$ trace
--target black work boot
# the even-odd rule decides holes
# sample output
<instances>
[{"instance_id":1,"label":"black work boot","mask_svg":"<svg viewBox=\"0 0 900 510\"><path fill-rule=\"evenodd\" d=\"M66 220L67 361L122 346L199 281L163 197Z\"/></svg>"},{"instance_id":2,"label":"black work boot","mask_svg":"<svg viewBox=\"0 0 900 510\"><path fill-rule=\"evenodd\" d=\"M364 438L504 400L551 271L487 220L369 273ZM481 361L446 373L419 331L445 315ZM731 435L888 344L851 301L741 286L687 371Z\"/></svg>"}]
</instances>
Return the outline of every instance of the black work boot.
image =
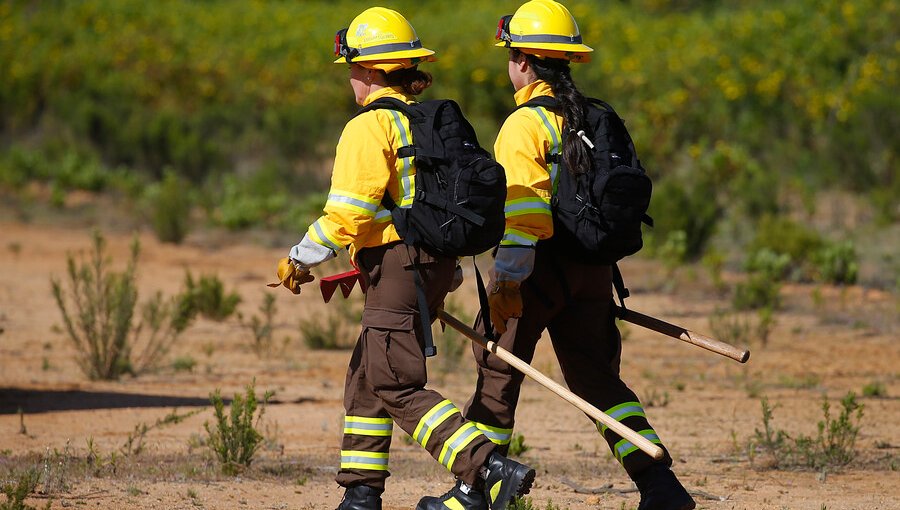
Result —
<instances>
[{"instance_id":1,"label":"black work boot","mask_svg":"<svg viewBox=\"0 0 900 510\"><path fill-rule=\"evenodd\" d=\"M381 496L383 490L374 488L364 485L355 486L347 488L340 504L336 510L382 510L382 501Z\"/></svg>"},{"instance_id":2,"label":"black work boot","mask_svg":"<svg viewBox=\"0 0 900 510\"><path fill-rule=\"evenodd\" d=\"M465 486L459 479L454 487L441 497L426 496L421 499L416 506L416 510L443 510L447 509L458 510L488 510L488 504L482 491L473 487Z\"/></svg>"},{"instance_id":3,"label":"black work boot","mask_svg":"<svg viewBox=\"0 0 900 510\"><path fill-rule=\"evenodd\" d=\"M485 464L487 472L484 479L485 489L485 494L491 510L506 510L507 505L515 498L523 496L529 492L535 477L535 470L527 466L509 459L493 451Z\"/></svg>"},{"instance_id":4,"label":"black work boot","mask_svg":"<svg viewBox=\"0 0 900 510\"><path fill-rule=\"evenodd\" d=\"M668 466L661 464L654 464L638 475L634 480L641 494L641 499L637 510L691 510L695 508L695 502Z\"/></svg>"}]
</instances>

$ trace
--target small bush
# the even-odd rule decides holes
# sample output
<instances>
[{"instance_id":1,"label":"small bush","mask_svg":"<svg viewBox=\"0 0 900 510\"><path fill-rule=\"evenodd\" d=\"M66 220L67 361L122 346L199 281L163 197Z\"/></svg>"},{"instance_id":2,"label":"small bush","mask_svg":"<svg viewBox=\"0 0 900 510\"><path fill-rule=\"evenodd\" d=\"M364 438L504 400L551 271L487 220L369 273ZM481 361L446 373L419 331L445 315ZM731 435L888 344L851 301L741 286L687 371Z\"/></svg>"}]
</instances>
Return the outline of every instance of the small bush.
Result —
<instances>
[{"instance_id":1,"label":"small bush","mask_svg":"<svg viewBox=\"0 0 900 510\"><path fill-rule=\"evenodd\" d=\"M256 452L262 444L263 436L256 430L265 410L265 405L272 396L272 392L265 392L261 408L255 393L255 381L246 387L245 395L235 394L230 406L230 413L226 416L224 402L218 389L210 397L210 401L214 407L215 424L203 423L207 434L207 443L218 459L225 474L235 475L250 465ZM255 416L258 408L259 414Z\"/></svg>"},{"instance_id":2,"label":"small bush","mask_svg":"<svg viewBox=\"0 0 900 510\"><path fill-rule=\"evenodd\" d=\"M679 262L696 259L701 256L716 229L721 216L721 208L716 201L715 186L705 180L691 181L686 178L679 178L672 176L661 180L655 187L649 213L654 219L653 236L648 236L656 245L657 250L677 239L677 250L670 250L670 254L681 258Z\"/></svg>"},{"instance_id":3,"label":"small bush","mask_svg":"<svg viewBox=\"0 0 900 510\"><path fill-rule=\"evenodd\" d=\"M527 497L521 498L514 498L510 503L508 507L511 510L541 510L540 506L536 506L531 498ZM548 501L547 505L542 510L562 510L559 506L555 505L552 501Z\"/></svg>"},{"instance_id":4,"label":"small bush","mask_svg":"<svg viewBox=\"0 0 900 510\"><path fill-rule=\"evenodd\" d=\"M180 244L187 235L190 225L191 201L188 182L182 179L173 170L167 170L162 180L147 191L151 205L152 224L158 239L163 242Z\"/></svg>"},{"instance_id":5,"label":"small bush","mask_svg":"<svg viewBox=\"0 0 900 510\"><path fill-rule=\"evenodd\" d=\"M748 252L752 254L765 250L777 255L787 255L788 259L787 265L784 269L786 276L789 272L794 279L808 280L812 277L815 256L826 244L820 235L813 230L782 216L767 215L760 220L756 227L756 234L753 240L747 248Z\"/></svg>"},{"instance_id":6,"label":"small bush","mask_svg":"<svg viewBox=\"0 0 900 510\"><path fill-rule=\"evenodd\" d=\"M848 241L827 245L819 251L816 257L817 279L823 283L842 284L852 284L856 282L859 270L858 256L854 244Z\"/></svg>"},{"instance_id":7,"label":"small bush","mask_svg":"<svg viewBox=\"0 0 900 510\"><path fill-rule=\"evenodd\" d=\"M19 473L10 473L9 480L0 485L0 489L6 497L6 501L0 504L0 510L35 510L35 507L25 504L25 499L36 490L40 480L40 471L34 467ZM50 509L52 501L48 501L45 508Z\"/></svg>"},{"instance_id":8,"label":"small bush","mask_svg":"<svg viewBox=\"0 0 900 510\"><path fill-rule=\"evenodd\" d=\"M508 455L512 457L518 457L531 448L525 444L525 440L524 435L519 433L515 433L511 439L509 444Z\"/></svg>"},{"instance_id":9,"label":"small bush","mask_svg":"<svg viewBox=\"0 0 900 510\"><path fill-rule=\"evenodd\" d=\"M749 344L750 334L752 327L749 320L743 317L739 314L732 313L722 310L717 310L708 318L709 327L713 337L717 338L724 342L736 345L744 345Z\"/></svg>"},{"instance_id":10,"label":"small bush","mask_svg":"<svg viewBox=\"0 0 900 510\"><path fill-rule=\"evenodd\" d=\"M352 348L357 337L356 332L360 319L361 313L355 299L352 298L332 301L333 306L328 307L325 314L301 319L299 324L299 328L305 345L312 350L324 350L347 349Z\"/></svg>"},{"instance_id":11,"label":"small bush","mask_svg":"<svg viewBox=\"0 0 900 510\"><path fill-rule=\"evenodd\" d=\"M752 459L757 451L762 450L771 456L773 469L803 467L815 469L837 468L847 465L856 457L855 442L860 429L859 424L863 415L863 406L857 403L855 394L850 392L841 401L841 411L835 419L831 415L831 405L826 396L822 399L823 420L817 423L817 433L815 437L800 435L793 439L786 432L775 428L772 424L774 409L778 406L770 406L767 398L762 398L763 430L756 429L754 437L749 443Z\"/></svg>"},{"instance_id":12,"label":"small bush","mask_svg":"<svg viewBox=\"0 0 900 510\"><path fill-rule=\"evenodd\" d=\"M862 390L862 395L866 397L873 397L880 398L887 397L887 391L885 385L879 381L875 381L865 385Z\"/></svg>"},{"instance_id":13,"label":"small bush","mask_svg":"<svg viewBox=\"0 0 900 510\"><path fill-rule=\"evenodd\" d=\"M195 282L192 273L188 270L185 275L184 289L179 298L179 307L184 315L193 317L197 314L216 321L222 321L231 316L242 299L238 293L233 292L226 295L223 282L216 275L203 275Z\"/></svg>"},{"instance_id":14,"label":"small bush","mask_svg":"<svg viewBox=\"0 0 900 510\"><path fill-rule=\"evenodd\" d=\"M136 237L131 246L131 256L124 271L112 272L107 268L111 261L105 252L105 238L96 230L93 235L93 249L90 260L78 264L70 253L67 257L70 288L67 294L58 278L51 277L52 292L62 315L66 331L79 353L78 362L84 373L92 379L114 380L125 374L137 374L156 367L162 357L189 323L191 318L181 314L174 300L165 300L159 292L141 307L140 320L135 324L134 318L138 297L135 272L140 250L139 242Z\"/></svg>"},{"instance_id":15,"label":"small bush","mask_svg":"<svg viewBox=\"0 0 900 510\"><path fill-rule=\"evenodd\" d=\"M768 308L774 310L780 308L780 295L781 283L790 264L790 257L785 254L779 254L768 249L764 248L751 254L745 264L748 274L746 280L736 286L733 301L734 309L742 310Z\"/></svg>"},{"instance_id":16,"label":"small bush","mask_svg":"<svg viewBox=\"0 0 900 510\"><path fill-rule=\"evenodd\" d=\"M193 357L189 356L183 356L175 359L172 364L172 367L175 372L192 372L197 363Z\"/></svg>"},{"instance_id":17,"label":"small bush","mask_svg":"<svg viewBox=\"0 0 900 510\"><path fill-rule=\"evenodd\" d=\"M105 253L105 238L96 230L93 235L93 250L91 260L78 266L71 253L67 258L71 288L69 297L64 294L61 282L55 278L51 278L52 289L56 302L62 313L66 330L79 353L79 363L85 374L92 379L117 379L123 374L132 371L129 339L138 294L135 284L135 270L140 248L136 238L131 247L131 256L123 273L111 272L106 268L110 262Z\"/></svg>"},{"instance_id":18,"label":"small bush","mask_svg":"<svg viewBox=\"0 0 900 510\"><path fill-rule=\"evenodd\" d=\"M243 325L251 331L252 337L252 343L251 348L256 355L262 357L271 354L271 350L273 345L273 336L274 326L273 322L277 309L274 294L266 293L262 303L259 308L261 316L253 315L248 322L244 322L240 314L239 319Z\"/></svg>"}]
</instances>

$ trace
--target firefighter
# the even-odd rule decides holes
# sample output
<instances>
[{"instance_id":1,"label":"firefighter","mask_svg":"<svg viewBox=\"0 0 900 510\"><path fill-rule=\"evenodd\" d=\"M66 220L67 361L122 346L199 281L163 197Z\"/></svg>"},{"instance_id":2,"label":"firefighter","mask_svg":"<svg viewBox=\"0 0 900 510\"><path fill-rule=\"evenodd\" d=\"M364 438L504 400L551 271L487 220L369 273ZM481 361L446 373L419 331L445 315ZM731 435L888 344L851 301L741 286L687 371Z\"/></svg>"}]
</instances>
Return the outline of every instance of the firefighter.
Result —
<instances>
[{"instance_id":1,"label":"firefighter","mask_svg":"<svg viewBox=\"0 0 900 510\"><path fill-rule=\"evenodd\" d=\"M387 193L399 207L408 207L414 199L415 159L397 157L398 148L411 144L409 120L394 110L377 110L360 114L348 122L338 142L331 184L323 215L310 226L301 241L278 263L277 278L296 295L303 284L314 280L309 270L347 248L352 261L369 283L359 336L346 377L344 397L345 413L340 468L335 481L346 489L338 510L379 510L388 472L389 448L395 423L466 485L458 497L465 501L469 492L484 501L480 491L488 488L491 509L505 508L510 500L529 491L535 470L506 458L475 424L464 419L459 409L442 395L425 387L427 381L423 333L431 324L422 324L417 307L417 275L433 318L452 284L457 259L438 255L402 243L381 198ZM375 6L360 13L347 28L337 32L335 45L336 63L348 65L350 84L358 104L364 106L381 97L393 97L408 103L432 83L431 75L418 69L418 64L435 60L433 51L423 47L413 27L399 12Z\"/></svg>"},{"instance_id":2,"label":"firefighter","mask_svg":"<svg viewBox=\"0 0 900 510\"><path fill-rule=\"evenodd\" d=\"M575 134L584 124L585 99L572 80L569 63L589 62L592 49L583 44L575 19L563 5L551 0L533 0L522 5L513 16L504 16L497 31L498 45L508 50L508 71L518 106L539 95L553 96L560 102L560 114L542 107L517 108L504 122L496 140L495 155L507 172L506 231L495 256L488 297L492 322L501 335L498 344L526 362L531 362L538 339L547 328L566 382L573 392L656 444L662 445L635 393L619 378L621 338L614 322L611 267L577 256L577 248L553 238L552 200L560 169L557 158L562 157L568 171L589 172L591 163L582 140ZM514 416L523 375L491 353L474 347L479 370L476 391L466 406L465 415L506 451L513 432ZM595 426L642 494L638 510L693 510L695 503L670 469L672 461L668 453L658 462L598 422Z\"/></svg>"}]
</instances>

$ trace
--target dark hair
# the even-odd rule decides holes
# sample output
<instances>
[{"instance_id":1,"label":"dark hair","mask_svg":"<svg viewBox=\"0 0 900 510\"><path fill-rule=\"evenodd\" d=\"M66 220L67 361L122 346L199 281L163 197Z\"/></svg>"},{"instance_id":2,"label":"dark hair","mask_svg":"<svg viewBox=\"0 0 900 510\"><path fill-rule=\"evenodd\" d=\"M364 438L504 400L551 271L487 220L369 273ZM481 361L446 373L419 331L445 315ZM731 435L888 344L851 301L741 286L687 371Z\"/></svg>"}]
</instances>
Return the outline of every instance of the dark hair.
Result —
<instances>
[{"instance_id":1,"label":"dark hair","mask_svg":"<svg viewBox=\"0 0 900 510\"><path fill-rule=\"evenodd\" d=\"M567 168L574 174L587 173L591 167L591 160L587 147L576 133L586 129L586 110L587 102L585 98L577 88L571 77L571 72L568 60L549 58L538 58L529 54L525 54L528 62L538 78L547 82L550 86L556 99L559 101L564 119L563 130L563 143L562 156Z\"/></svg>"},{"instance_id":2,"label":"dark hair","mask_svg":"<svg viewBox=\"0 0 900 510\"><path fill-rule=\"evenodd\" d=\"M386 75L386 83L390 86L399 86L407 93L414 96L420 94L432 84L432 76L429 72L419 71L416 66L392 72Z\"/></svg>"}]
</instances>

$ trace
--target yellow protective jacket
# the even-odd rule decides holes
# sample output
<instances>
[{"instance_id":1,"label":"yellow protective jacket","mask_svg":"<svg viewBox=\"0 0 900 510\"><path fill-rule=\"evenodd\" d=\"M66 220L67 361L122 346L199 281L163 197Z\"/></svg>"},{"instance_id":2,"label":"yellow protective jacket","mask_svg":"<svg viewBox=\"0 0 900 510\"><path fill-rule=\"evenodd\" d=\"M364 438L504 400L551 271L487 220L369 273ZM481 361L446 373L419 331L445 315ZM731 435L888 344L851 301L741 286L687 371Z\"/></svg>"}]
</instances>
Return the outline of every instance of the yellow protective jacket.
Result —
<instances>
[{"instance_id":1,"label":"yellow protective jacket","mask_svg":"<svg viewBox=\"0 0 900 510\"><path fill-rule=\"evenodd\" d=\"M505 168L507 181L507 196L505 206L506 226L500 247L512 246L535 247L538 240L547 239L553 235L553 224L550 200L556 189L559 165L547 161L547 155L561 153L562 145L561 133L563 118L542 107L519 108L506 119L499 132L494 147L495 158ZM522 88L515 93L516 104L520 105L537 96L553 96L550 85L541 79Z\"/></svg>"},{"instance_id":2,"label":"yellow protective jacket","mask_svg":"<svg viewBox=\"0 0 900 510\"><path fill-rule=\"evenodd\" d=\"M351 259L355 260L356 253L363 248L380 246L400 239L392 222L390 212L380 204L384 193L388 193L399 207L410 207L415 191L415 169L412 157L398 159L396 150L413 142L407 117L393 110L380 109L364 113L350 120L345 127L338 142L330 188L323 215L309 227L307 235L311 240L336 252L348 246ZM414 100L399 89L388 87L372 93L364 100L364 106L382 97L393 97L411 104Z\"/></svg>"}]
</instances>

